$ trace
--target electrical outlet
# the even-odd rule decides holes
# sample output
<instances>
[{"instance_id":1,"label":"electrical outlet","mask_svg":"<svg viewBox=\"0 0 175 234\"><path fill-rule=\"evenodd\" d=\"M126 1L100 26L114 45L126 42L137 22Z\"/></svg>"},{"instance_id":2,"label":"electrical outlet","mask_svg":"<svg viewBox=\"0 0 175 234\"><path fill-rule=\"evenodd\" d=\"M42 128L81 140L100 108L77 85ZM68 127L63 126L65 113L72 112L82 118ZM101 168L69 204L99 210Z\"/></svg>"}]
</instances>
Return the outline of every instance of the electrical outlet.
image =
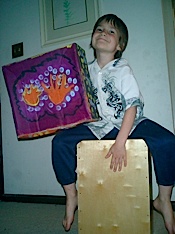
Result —
<instances>
[{"instance_id":1,"label":"electrical outlet","mask_svg":"<svg viewBox=\"0 0 175 234\"><path fill-rule=\"evenodd\" d=\"M23 42L20 43L12 45L12 58L16 58L22 56L23 56Z\"/></svg>"}]
</instances>

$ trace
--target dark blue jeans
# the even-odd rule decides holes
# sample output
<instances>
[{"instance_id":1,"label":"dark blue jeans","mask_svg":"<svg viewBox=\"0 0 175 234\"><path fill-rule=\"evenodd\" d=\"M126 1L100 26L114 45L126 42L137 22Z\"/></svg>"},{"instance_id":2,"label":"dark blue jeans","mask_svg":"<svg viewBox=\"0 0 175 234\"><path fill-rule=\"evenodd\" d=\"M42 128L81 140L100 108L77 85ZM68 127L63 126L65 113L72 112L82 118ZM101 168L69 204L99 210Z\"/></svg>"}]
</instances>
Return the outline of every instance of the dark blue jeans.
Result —
<instances>
[{"instance_id":1,"label":"dark blue jeans","mask_svg":"<svg viewBox=\"0 0 175 234\"><path fill-rule=\"evenodd\" d=\"M175 135L169 131L158 124L150 120L146 119L139 124L128 138L129 139L143 139L146 143L152 155L157 183L161 185L167 186L174 185L175 181ZM58 181L61 185L65 185L70 184L76 182L77 176L75 171L77 166L76 149L77 143L83 140L93 140L97 139L89 129L86 125L81 124L73 128L62 130L56 134L52 141L52 162L56 177ZM114 140L119 132L115 127L111 132L106 135L103 139L108 140Z\"/></svg>"}]
</instances>

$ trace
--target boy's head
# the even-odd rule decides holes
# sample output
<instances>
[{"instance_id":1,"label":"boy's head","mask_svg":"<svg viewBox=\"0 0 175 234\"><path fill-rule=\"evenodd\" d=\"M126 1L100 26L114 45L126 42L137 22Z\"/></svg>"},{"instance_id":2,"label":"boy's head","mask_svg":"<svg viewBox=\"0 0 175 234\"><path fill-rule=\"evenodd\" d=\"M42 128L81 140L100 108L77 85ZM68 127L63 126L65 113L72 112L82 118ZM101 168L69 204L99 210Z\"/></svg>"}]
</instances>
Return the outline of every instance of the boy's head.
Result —
<instances>
[{"instance_id":1,"label":"boy's head","mask_svg":"<svg viewBox=\"0 0 175 234\"><path fill-rule=\"evenodd\" d=\"M108 14L101 16L97 21L94 26L93 31L91 36L91 40L90 47L92 47L92 38L94 33L96 29L102 21L107 21L105 22L109 23L115 27L119 33L119 39L120 51L118 50L115 54L114 59L119 58L121 57L123 52L125 49L127 45L128 39L128 31L127 27L123 21L115 15L113 14ZM94 55L96 59L96 53L94 49Z\"/></svg>"}]
</instances>

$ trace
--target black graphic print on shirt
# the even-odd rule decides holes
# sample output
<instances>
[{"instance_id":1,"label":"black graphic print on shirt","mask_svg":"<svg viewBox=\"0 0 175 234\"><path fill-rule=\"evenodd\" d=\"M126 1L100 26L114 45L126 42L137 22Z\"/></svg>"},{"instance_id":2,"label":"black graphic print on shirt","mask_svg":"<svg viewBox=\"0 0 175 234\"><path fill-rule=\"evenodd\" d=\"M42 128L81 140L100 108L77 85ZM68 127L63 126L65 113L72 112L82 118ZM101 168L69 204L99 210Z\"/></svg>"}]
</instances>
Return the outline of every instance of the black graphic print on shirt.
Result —
<instances>
[{"instance_id":1,"label":"black graphic print on shirt","mask_svg":"<svg viewBox=\"0 0 175 234\"><path fill-rule=\"evenodd\" d=\"M113 83L114 82L107 82L105 79L105 84L103 88L101 89L106 93L108 93L108 99L107 97L106 102L107 106L108 106L112 107L115 111L114 117L117 118L121 117L122 114L123 116L123 112L125 108L123 105L125 102L121 102L124 101L124 98L123 98L121 93L117 90L116 89Z\"/></svg>"}]
</instances>

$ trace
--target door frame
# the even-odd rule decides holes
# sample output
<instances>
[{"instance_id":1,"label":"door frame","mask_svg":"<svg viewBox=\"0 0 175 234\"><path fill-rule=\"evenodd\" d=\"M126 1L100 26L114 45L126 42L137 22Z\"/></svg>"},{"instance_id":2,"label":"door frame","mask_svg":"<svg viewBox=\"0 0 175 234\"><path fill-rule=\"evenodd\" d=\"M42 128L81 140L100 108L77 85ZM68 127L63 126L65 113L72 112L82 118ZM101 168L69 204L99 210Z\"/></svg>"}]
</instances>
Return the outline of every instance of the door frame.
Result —
<instances>
[{"instance_id":1,"label":"door frame","mask_svg":"<svg viewBox=\"0 0 175 234\"><path fill-rule=\"evenodd\" d=\"M173 126L174 132L175 134L175 77L175 62L174 58L175 54L175 0L162 0L162 8L163 18L164 28L166 48L167 62L168 66L169 80L170 91L171 99L171 103L173 122Z\"/></svg>"}]
</instances>

